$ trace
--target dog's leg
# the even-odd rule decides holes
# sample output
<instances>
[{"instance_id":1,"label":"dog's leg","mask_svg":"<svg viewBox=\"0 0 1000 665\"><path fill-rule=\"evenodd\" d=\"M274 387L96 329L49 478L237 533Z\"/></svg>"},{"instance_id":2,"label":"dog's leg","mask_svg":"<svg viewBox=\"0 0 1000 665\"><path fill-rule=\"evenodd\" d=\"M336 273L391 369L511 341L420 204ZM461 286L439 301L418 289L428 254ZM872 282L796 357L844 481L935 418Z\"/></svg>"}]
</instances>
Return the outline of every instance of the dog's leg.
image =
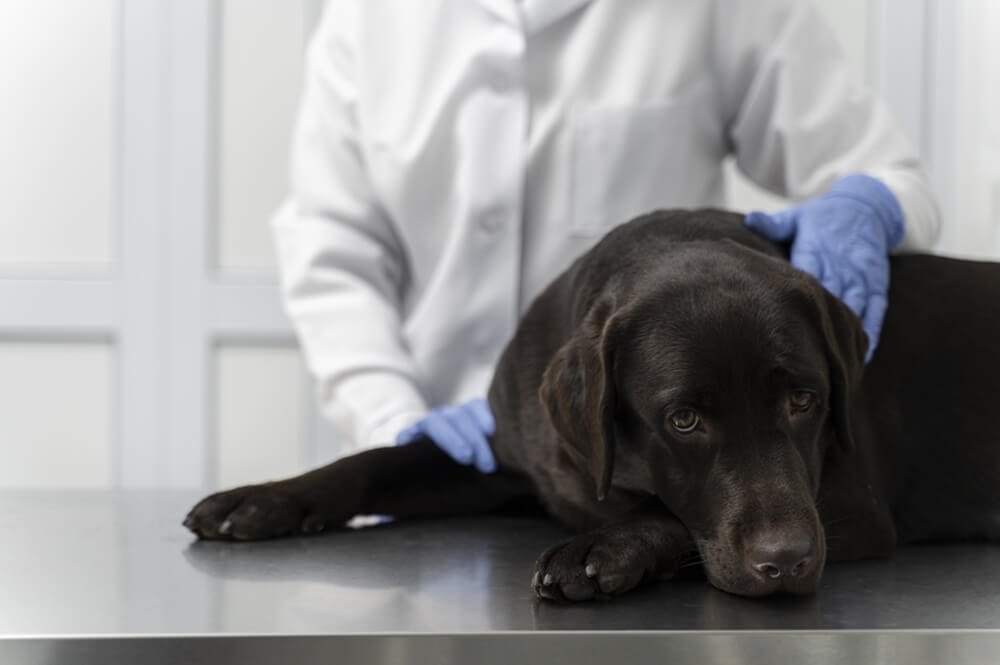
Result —
<instances>
[{"instance_id":1,"label":"dog's leg","mask_svg":"<svg viewBox=\"0 0 1000 665\"><path fill-rule=\"evenodd\" d=\"M402 518L482 513L498 509L511 502L532 497L531 487L524 477L504 470L483 475L474 468L457 464L428 439L407 445L372 449L336 461L326 466L286 480L242 487L210 495L195 506L184 521L185 526L202 538L248 540L315 532L342 525L357 514L384 514Z\"/></svg>"},{"instance_id":2,"label":"dog's leg","mask_svg":"<svg viewBox=\"0 0 1000 665\"><path fill-rule=\"evenodd\" d=\"M576 536L552 547L542 553L536 563L532 586L539 597L561 601L579 601L593 599L607 599L624 593L646 580L670 578L677 573L685 557L697 551L687 529L674 517L664 511L653 511L624 522L596 529Z\"/></svg>"}]
</instances>

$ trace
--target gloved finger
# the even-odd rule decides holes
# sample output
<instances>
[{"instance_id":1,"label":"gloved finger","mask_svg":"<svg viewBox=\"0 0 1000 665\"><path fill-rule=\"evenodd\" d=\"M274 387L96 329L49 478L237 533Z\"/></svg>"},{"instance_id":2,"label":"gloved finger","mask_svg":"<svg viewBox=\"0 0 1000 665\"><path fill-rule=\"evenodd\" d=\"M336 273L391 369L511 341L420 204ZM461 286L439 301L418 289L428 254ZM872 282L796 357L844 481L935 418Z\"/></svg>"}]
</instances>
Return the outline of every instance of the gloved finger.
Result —
<instances>
[{"instance_id":1,"label":"gloved finger","mask_svg":"<svg viewBox=\"0 0 1000 665\"><path fill-rule=\"evenodd\" d=\"M828 291L842 300L844 299L844 279L841 273L843 269L843 265L838 265L839 257L820 256L818 257L821 264L819 282Z\"/></svg>"},{"instance_id":2,"label":"gloved finger","mask_svg":"<svg viewBox=\"0 0 1000 665\"><path fill-rule=\"evenodd\" d=\"M474 456L474 452L471 446L442 410L432 410L422 422L424 431L437 445L457 462L466 465L472 463Z\"/></svg>"},{"instance_id":3,"label":"gloved finger","mask_svg":"<svg viewBox=\"0 0 1000 665\"><path fill-rule=\"evenodd\" d=\"M874 293L869 296L865 314L862 320L864 328L869 338L869 345L865 360L866 364L870 362L878 343L885 314L888 304L887 296L883 293Z\"/></svg>"},{"instance_id":4,"label":"gloved finger","mask_svg":"<svg viewBox=\"0 0 1000 665\"><path fill-rule=\"evenodd\" d=\"M843 296L845 289L843 278L836 269L832 269L828 261L825 261L823 265L821 283L829 292L843 300Z\"/></svg>"},{"instance_id":5,"label":"gloved finger","mask_svg":"<svg viewBox=\"0 0 1000 665\"><path fill-rule=\"evenodd\" d=\"M448 414L451 422L456 429L473 451L473 463L480 472L487 473L496 470L496 462L486 436L467 404L456 408Z\"/></svg>"},{"instance_id":6,"label":"gloved finger","mask_svg":"<svg viewBox=\"0 0 1000 665\"><path fill-rule=\"evenodd\" d=\"M853 280L845 285L844 292L842 298L843 302L860 318L864 317L867 308L868 300L868 291L864 283L857 280Z\"/></svg>"},{"instance_id":7,"label":"gloved finger","mask_svg":"<svg viewBox=\"0 0 1000 665\"><path fill-rule=\"evenodd\" d=\"M889 271L889 259L887 253L875 247L862 247L856 251L852 257L852 262L867 275L872 277L883 274L887 276Z\"/></svg>"},{"instance_id":8,"label":"gloved finger","mask_svg":"<svg viewBox=\"0 0 1000 665\"><path fill-rule=\"evenodd\" d=\"M469 401L466 405L479 426L480 430L489 436L495 435L496 429L495 420L487 400L481 398Z\"/></svg>"},{"instance_id":9,"label":"gloved finger","mask_svg":"<svg viewBox=\"0 0 1000 665\"><path fill-rule=\"evenodd\" d=\"M744 221L747 227L769 239L777 242L788 241L794 237L797 229L797 223L798 211L795 207L771 214L761 211L752 211L747 214Z\"/></svg>"},{"instance_id":10,"label":"gloved finger","mask_svg":"<svg viewBox=\"0 0 1000 665\"><path fill-rule=\"evenodd\" d=\"M800 251L793 247L790 258L792 265L810 274L818 280L822 280L824 275L823 264L816 254L806 251Z\"/></svg>"}]
</instances>

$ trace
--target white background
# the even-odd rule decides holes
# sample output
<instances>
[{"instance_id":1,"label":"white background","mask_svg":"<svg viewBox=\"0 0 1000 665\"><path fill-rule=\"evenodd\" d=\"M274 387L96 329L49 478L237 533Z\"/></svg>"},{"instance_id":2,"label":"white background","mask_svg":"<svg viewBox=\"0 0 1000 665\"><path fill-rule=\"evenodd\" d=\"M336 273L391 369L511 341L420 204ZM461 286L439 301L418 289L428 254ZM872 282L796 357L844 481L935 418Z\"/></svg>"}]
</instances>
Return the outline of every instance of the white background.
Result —
<instances>
[{"instance_id":1,"label":"white background","mask_svg":"<svg viewBox=\"0 0 1000 665\"><path fill-rule=\"evenodd\" d=\"M320 10L319 0L0 0L0 487L218 486L281 476L331 458L337 453L337 439L317 418L311 388L278 300L267 220L285 190L288 140L300 82L304 41ZM946 221L940 252L1000 258L1000 90L1000 47L992 36L1000 27L1000 4L987 0L824 0L820 2L860 78L883 92L905 130L922 152L937 184ZM778 207L782 202L733 177L729 189L733 208Z\"/></svg>"}]
</instances>

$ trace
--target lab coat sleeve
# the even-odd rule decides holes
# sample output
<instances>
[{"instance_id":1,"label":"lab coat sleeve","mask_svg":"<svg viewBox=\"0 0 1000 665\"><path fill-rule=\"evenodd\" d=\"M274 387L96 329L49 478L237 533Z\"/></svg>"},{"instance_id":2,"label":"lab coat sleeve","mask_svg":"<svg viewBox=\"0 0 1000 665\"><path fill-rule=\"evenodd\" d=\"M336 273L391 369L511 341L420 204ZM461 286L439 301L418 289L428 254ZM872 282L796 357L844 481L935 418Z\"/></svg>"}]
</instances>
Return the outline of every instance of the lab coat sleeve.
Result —
<instances>
[{"instance_id":1,"label":"lab coat sleeve","mask_svg":"<svg viewBox=\"0 0 1000 665\"><path fill-rule=\"evenodd\" d=\"M849 65L832 32L810 3L799 0L719 0L716 6L715 47L725 125L738 168L752 180L770 191L799 200L823 193L835 179L852 172L863 172L881 180L895 194L903 212L906 230L900 250L929 249L938 235L941 217L927 176L914 149L894 122L884 104L852 78Z\"/></svg>"},{"instance_id":2,"label":"lab coat sleeve","mask_svg":"<svg viewBox=\"0 0 1000 665\"><path fill-rule=\"evenodd\" d=\"M272 220L285 307L294 324L309 369L316 379L324 415L359 448L393 443L395 433L424 414L427 409L416 379L417 372L402 335L401 298L406 263L396 234L375 200L366 172L357 129L357 90L351 75L353 52L351 41L356 9L352 2L332 1L308 48L303 96L292 143L291 194Z\"/></svg>"}]
</instances>

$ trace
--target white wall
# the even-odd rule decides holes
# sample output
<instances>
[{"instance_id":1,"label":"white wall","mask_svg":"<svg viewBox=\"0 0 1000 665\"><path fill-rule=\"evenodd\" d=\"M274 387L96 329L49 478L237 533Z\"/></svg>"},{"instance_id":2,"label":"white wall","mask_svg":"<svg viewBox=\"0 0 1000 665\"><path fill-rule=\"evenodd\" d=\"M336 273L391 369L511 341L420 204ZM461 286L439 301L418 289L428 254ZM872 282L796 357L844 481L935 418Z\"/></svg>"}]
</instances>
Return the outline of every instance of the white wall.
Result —
<instances>
[{"instance_id":1,"label":"white wall","mask_svg":"<svg viewBox=\"0 0 1000 665\"><path fill-rule=\"evenodd\" d=\"M267 219L285 191L286 148L301 77L302 46L323 0L0 0L0 228L0 487L24 486L223 485L293 472L335 455L338 441L319 419L289 325L280 310ZM992 37L1000 18L993 0L819 0L859 77L883 88L910 136L929 159L951 222L941 247L951 252L1000 257L1000 89L993 83L1000 68L1000 51ZM774 208L784 204L729 173L732 206Z\"/></svg>"},{"instance_id":2,"label":"white wall","mask_svg":"<svg viewBox=\"0 0 1000 665\"><path fill-rule=\"evenodd\" d=\"M118 94L118 3L114 0L40 0L30 3L0 1L0 231L0 487L107 486L114 477L114 394L115 354L107 336L94 336L91 331L53 340L41 330L15 328L28 309L39 318L47 318L34 294L15 287L31 277L49 288L68 278L76 282L106 278L115 268L118 220L116 204L119 162L117 158ZM50 319L63 315L52 311Z\"/></svg>"},{"instance_id":3,"label":"white wall","mask_svg":"<svg viewBox=\"0 0 1000 665\"><path fill-rule=\"evenodd\" d=\"M956 6L955 70L951 79L951 89L943 92L954 99L954 138L950 160L953 165L953 189L949 207L945 211L951 223L945 227L940 247L944 253L975 258L1000 258L1000 42L996 39L1000 26L1000 4L992 0L961 0Z\"/></svg>"},{"instance_id":4,"label":"white wall","mask_svg":"<svg viewBox=\"0 0 1000 665\"><path fill-rule=\"evenodd\" d=\"M302 76L302 48L307 32L306 4L284 0L222 0L220 21L219 136L218 242L216 262L225 274L274 274L272 240L261 215L277 208L287 190L288 150Z\"/></svg>"},{"instance_id":5,"label":"white wall","mask_svg":"<svg viewBox=\"0 0 1000 665\"><path fill-rule=\"evenodd\" d=\"M107 272L115 254L115 200L117 177L116 143L118 71L118 3L114 0L34 0L29 3L4 0L0 8L0 142L0 271Z\"/></svg>"},{"instance_id":6,"label":"white wall","mask_svg":"<svg viewBox=\"0 0 1000 665\"><path fill-rule=\"evenodd\" d=\"M0 344L0 487L108 487L114 476L112 436L113 425L114 365L113 348L107 343L25 342L10 341Z\"/></svg>"},{"instance_id":7,"label":"white wall","mask_svg":"<svg viewBox=\"0 0 1000 665\"><path fill-rule=\"evenodd\" d=\"M305 39L319 12L321 0L126 0L0 0L0 213L0 487L198 486L228 484L295 472L335 455L338 441L316 414L311 388L278 297L267 221L286 188L287 150L300 85Z\"/></svg>"}]
</instances>

